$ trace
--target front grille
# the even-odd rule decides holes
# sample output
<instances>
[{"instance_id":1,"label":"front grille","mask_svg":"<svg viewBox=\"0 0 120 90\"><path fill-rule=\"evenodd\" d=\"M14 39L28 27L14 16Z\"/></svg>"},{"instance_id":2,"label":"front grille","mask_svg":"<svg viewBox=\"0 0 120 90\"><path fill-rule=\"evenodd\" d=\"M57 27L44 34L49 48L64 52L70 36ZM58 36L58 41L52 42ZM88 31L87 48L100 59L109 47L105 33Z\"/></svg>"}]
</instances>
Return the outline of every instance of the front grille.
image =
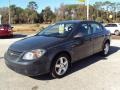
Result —
<instances>
[{"instance_id":1,"label":"front grille","mask_svg":"<svg viewBox=\"0 0 120 90\"><path fill-rule=\"evenodd\" d=\"M21 56L22 52L14 51L9 49L7 52L7 58L11 60L16 60Z\"/></svg>"}]
</instances>

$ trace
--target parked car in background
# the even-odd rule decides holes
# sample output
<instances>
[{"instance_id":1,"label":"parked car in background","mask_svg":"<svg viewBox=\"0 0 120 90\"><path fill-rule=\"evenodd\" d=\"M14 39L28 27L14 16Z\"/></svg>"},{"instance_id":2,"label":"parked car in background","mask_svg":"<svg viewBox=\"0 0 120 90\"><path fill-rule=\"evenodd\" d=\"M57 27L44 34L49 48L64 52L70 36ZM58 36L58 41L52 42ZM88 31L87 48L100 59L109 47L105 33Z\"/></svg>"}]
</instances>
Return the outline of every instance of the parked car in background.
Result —
<instances>
[{"instance_id":1,"label":"parked car in background","mask_svg":"<svg viewBox=\"0 0 120 90\"><path fill-rule=\"evenodd\" d=\"M96 53L99 53L105 56L108 55L110 46L110 32L105 29L100 23L93 21L85 21L73 20L71 21L62 21L55 24L46 28L34 36L26 38L22 40L16 42L10 46L4 56L6 65L11 69L19 73L30 76L35 76L43 74L49 73L55 78L59 78L64 76L68 71L72 63L92 55Z\"/></svg>"},{"instance_id":2,"label":"parked car in background","mask_svg":"<svg viewBox=\"0 0 120 90\"><path fill-rule=\"evenodd\" d=\"M111 33L112 34L114 34L118 36L119 34L120 36L120 23L111 23L106 25L105 24L105 28L109 30Z\"/></svg>"},{"instance_id":3,"label":"parked car in background","mask_svg":"<svg viewBox=\"0 0 120 90\"><path fill-rule=\"evenodd\" d=\"M0 36L13 36L13 31L12 30L13 26L12 28L9 24L1 24L0 27Z\"/></svg>"}]
</instances>

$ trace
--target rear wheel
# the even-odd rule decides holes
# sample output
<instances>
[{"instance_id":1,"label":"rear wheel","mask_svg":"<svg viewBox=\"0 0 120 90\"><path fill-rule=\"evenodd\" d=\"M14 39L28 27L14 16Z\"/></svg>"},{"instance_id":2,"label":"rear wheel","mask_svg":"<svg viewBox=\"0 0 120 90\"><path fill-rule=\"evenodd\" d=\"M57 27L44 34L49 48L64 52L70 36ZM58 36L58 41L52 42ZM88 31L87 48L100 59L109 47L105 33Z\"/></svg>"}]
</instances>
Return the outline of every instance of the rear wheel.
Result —
<instances>
[{"instance_id":1,"label":"rear wheel","mask_svg":"<svg viewBox=\"0 0 120 90\"><path fill-rule=\"evenodd\" d=\"M113 33L118 36L119 34L120 36L120 32L117 30Z\"/></svg>"},{"instance_id":2,"label":"rear wheel","mask_svg":"<svg viewBox=\"0 0 120 90\"><path fill-rule=\"evenodd\" d=\"M60 78L64 76L65 76L68 71L70 64L70 60L69 56L65 54L60 54L62 55L57 56L54 61L52 65L51 72L52 77L55 78Z\"/></svg>"},{"instance_id":3,"label":"rear wheel","mask_svg":"<svg viewBox=\"0 0 120 90\"><path fill-rule=\"evenodd\" d=\"M103 47L102 54L103 56L107 56L109 52L110 47L110 43L108 42L106 42Z\"/></svg>"}]
</instances>

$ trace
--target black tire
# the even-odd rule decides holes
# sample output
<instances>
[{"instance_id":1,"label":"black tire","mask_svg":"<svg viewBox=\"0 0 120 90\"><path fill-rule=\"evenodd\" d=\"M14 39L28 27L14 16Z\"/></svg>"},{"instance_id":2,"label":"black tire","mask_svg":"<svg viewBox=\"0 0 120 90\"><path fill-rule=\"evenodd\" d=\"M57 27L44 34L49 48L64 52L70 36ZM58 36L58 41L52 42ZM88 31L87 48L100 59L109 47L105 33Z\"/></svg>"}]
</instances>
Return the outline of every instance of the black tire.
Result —
<instances>
[{"instance_id":1,"label":"black tire","mask_svg":"<svg viewBox=\"0 0 120 90\"><path fill-rule=\"evenodd\" d=\"M50 73L53 78L62 78L63 77L68 73L70 65L70 57L66 54L61 54L57 56L56 56L51 66L51 72ZM67 64L68 62L68 66L66 63L66 66L61 64L61 66L57 67L57 65L59 65L60 60L59 62L60 58L64 58L63 61L65 60ZM58 69L63 68L61 67L66 67L66 70L63 74L58 74ZM62 73L62 69L61 72ZM59 69L59 71L60 71L60 70Z\"/></svg>"},{"instance_id":2,"label":"black tire","mask_svg":"<svg viewBox=\"0 0 120 90\"><path fill-rule=\"evenodd\" d=\"M119 36L120 34L120 32L117 30L113 33L117 36Z\"/></svg>"},{"instance_id":3,"label":"black tire","mask_svg":"<svg viewBox=\"0 0 120 90\"><path fill-rule=\"evenodd\" d=\"M110 44L111 43L107 42L103 45L103 49L101 53L102 55L103 56L107 56L109 53L110 48Z\"/></svg>"},{"instance_id":4,"label":"black tire","mask_svg":"<svg viewBox=\"0 0 120 90\"><path fill-rule=\"evenodd\" d=\"M14 38L14 35L11 35L10 38Z\"/></svg>"}]
</instances>

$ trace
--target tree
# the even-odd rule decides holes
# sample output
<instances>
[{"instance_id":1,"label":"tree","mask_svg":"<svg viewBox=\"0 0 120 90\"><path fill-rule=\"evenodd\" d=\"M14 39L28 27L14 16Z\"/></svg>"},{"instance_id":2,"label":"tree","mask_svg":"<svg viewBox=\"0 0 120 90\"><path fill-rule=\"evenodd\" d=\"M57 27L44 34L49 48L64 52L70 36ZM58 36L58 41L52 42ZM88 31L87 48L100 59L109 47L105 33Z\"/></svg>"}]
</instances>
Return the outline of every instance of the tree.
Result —
<instances>
[{"instance_id":1,"label":"tree","mask_svg":"<svg viewBox=\"0 0 120 90\"><path fill-rule=\"evenodd\" d=\"M11 23L16 24L16 23L24 23L24 21L23 21L23 15L22 15L23 14L24 10L21 8L16 6L16 5L12 5L10 7L11 8ZM22 15L22 16L21 15Z\"/></svg>"},{"instance_id":2,"label":"tree","mask_svg":"<svg viewBox=\"0 0 120 90\"><path fill-rule=\"evenodd\" d=\"M8 16L9 18L8 13L8 8L6 7L2 7L4 8L0 8L0 13L2 16L2 23L8 23Z\"/></svg>"},{"instance_id":3,"label":"tree","mask_svg":"<svg viewBox=\"0 0 120 90\"><path fill-rule=\"evenodd\" d=\"M32 1L31 0L28 4L26 11L28 13L26 15L28 18L27 22L30 23L35 23L36 20L37 22L38 16L38 11L37 13L38 6L36 2Z\"/></svg>"},{"instance_id":4,"label":"tree","mask_svg":"<svg viewBox=\"0 0 120 90\"><path fill-rule=\"evenodd\" d=\"M27 8L28 6L28 9L35 11L38 9L38 6L36 2L32 1L29 2Z\"/></svg>"},{"instance_id":5,"label":"tree","mask_svg":"<svg viewBox=\"0 0 120 90\"><path fill-rule=\"evenodd\" d=\"M35 1L30 1L27 6L28 7L24 9L15 5L11 5L10 7L11 13L11 21L13 24L26 23L50 23L55 21L68 20L74 19L81 20L85 20L86 18L86 5L79 4L75 4L67 5L61 4L61 6L60 7L55 9L55 12L53 12L49 6L45 8L40 12L42 13L38 13L37 9L38 7ZM110 2L111 1L106 1L104 2L95 2L95 4L94 5L90 5L90 20L103 21L107 23L108 22L120 22L120 3ZM8 12L9 8L5 7L1 8L0 9L0 13L2 16L2 23L8 23L8 19L9 15ZM111 14L113 18L109 18L109 17Z\"/></svg>"},{"instance_id":6,"label":"tree","mask_svg":"<svg viewBox=\"0 0 120 90\"><path fill-rule=\"evenodd\" d=\"M38 14L38 12L36 11L31 10L27 8L26 10L25 8L24 15L26 19L26 22L28 23L32 23L30 24L35 23L36 23L37 19L39 19Z\"/></svg>"},{"instance_id":7,"label":"tree","mask_svg":"<svg viewBox=\"0 0 120 90\"><path fill-rule=\"evenodd\" d=\"M52 11L50 7L46 7L43 11L42 9L42 13L44 21L45 22L52 22L55 17L55 15Z\"/></svg>"}]
</instances>

